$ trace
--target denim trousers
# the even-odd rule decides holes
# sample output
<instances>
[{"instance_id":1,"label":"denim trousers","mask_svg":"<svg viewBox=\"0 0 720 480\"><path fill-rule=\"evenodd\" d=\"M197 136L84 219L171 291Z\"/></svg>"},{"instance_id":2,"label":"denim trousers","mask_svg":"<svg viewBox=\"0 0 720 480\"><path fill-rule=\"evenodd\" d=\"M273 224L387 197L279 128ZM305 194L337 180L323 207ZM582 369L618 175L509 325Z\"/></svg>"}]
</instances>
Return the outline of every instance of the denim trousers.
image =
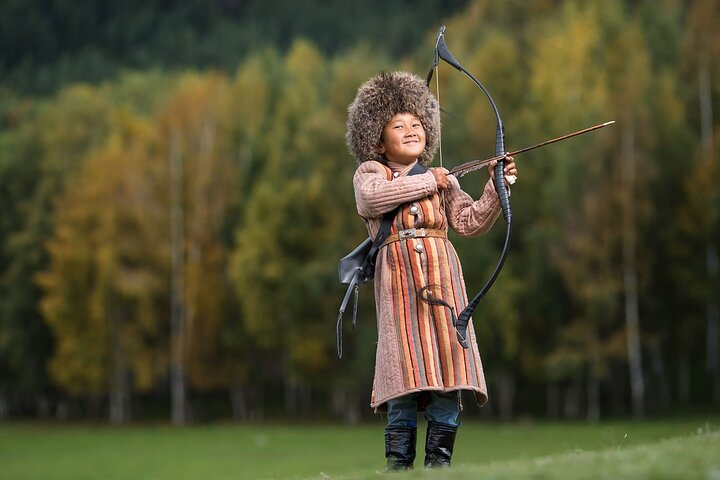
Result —
<instances>
[{"instance_id":1,"label":"denim trousers","mask_svg":"<svg viewBox=\"0 0 720 480\"><path fill-rule=\"evenodd\" d=\"M429 392L431 397L430 403L427 405L424 416L426 420L456 427L459 425L459 391L445 392ZM416 427L418 409L417 398L420 393L413 393L387 401L387 427Z\"/></svg>"}]
</instances>

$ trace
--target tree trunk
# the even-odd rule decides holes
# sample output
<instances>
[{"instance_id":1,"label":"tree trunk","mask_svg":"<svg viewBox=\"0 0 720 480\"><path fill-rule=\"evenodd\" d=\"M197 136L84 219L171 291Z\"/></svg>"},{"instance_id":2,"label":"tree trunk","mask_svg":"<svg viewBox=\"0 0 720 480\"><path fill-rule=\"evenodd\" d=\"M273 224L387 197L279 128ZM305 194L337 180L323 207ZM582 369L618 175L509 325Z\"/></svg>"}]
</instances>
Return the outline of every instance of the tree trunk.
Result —
<instances>
[{"instance_id":1,"label":"tree trunk","mask_svg":"<svg viewBox=\"0 0 720 480\"><path fill-rule=\"evenodd\" d=\"M233 385L229 390L232 414L235 421L246 421L250 419L250 413L249 396L246 387L239 385Z\"/></svg>"},{"instance_id":2,"label":"tree trunk","mask_svg":"<svg viewBox=\"0 0 720 480\"><path fill-rule=\"evenodd\" d=\"M623 226L622 231L623 275L625 310L626 332L629 370L631 389L633 415L638 418L644 416L644 403L645 389L642 366L642 357L640 337L637 270L636 261L636 236L635 197L634 193L635 183L635 149L634 126L630 120L622 131L622 147L621 163L622 173L622 210Z\"/></svg>"},{"instance_id":3,"label":"tree trunk","mask_svg":"<svg viewBox=\"0 0 720 480\"><path fill-rule=\"evenodd\" d=\"M707 338L706 351L706 369L712 388L712 401L715 406L720 406L720 309L717 292L720 287L719 272L718 248L713 237L714 225L709 225L708 240L706 247L706 268L710 287L706 305ZM714 162L714 147L712 97L710 72L706 55L701 55L699 61L699 93L702 158L702 162ZM718 212L711 211L706 213L712 218L718 218ZM710 205L711 209L718 209L717 205Z\"/></svg>"},{"instance_id":4,"label":"tree trunk","mask_svg":"<svg viewBox=\"0 0 720 480\"><path fill-rule=\"evenodd\" d=\"M109 307L108 321L110 322L111 348L112 355L111 374L110 401L109 415L111 423L117 425L125 423L130 420L130 388L127 369L127 365L122 336L122 322L121 313L112 305L112 301L108 301Z\"/></svg>"},{"instance_id":5,"label":"tree trunk","mask_svg":"<svg viewBox=\"0 0 720 480\"><path fill-rule=\"evenodd\" d=\"M38 394L35 404L36 404L36 413L39 419L46 420L51 418L51 414L52 404L51 400L47 394Z\"/></svg>"},{"instance_id":6,"label":"tree trunk","mask_svg":"<svg viewBox=\"0 0 720 480\"><path fill-rule=\"evenodd\" d=\"M183 272L183 292L182 296L183 320L180 334L182 338L184 382L192 384L193 378L188 372L204 365L196 365L200 360L194 353L193 339L200 342L208 340L203 338L196 339L193 335L199 331L195 326L197 322L203 322L202 313L198 307L203 289L201 284L203 277L203 240L210 210L207 199L210 180L206 179L209 168L198 166L208 162L214 148L215 129L212 122L204 122L200 139L199 153L184 167L181 158L178 179L177 204L182 208L187 204L187 211L183 210L179 215L178 224L182 232L179 242L181 246L179 250L184 253L177 267ZM187 189L183 188L185 176L189 179ZM185 167L191 173L184 174Z\"/></svg>"},{"instance_id":7,"label":"tree trunk","mask_svg":"<svg viewBox=\"0 0 720 480\"><path fill-rule=\"evenodd\" d=\"M261 388L256 386L244 385L235 384L231 387L229 392L233 417L234 421L257 421L262 420L264 412L262 408L263 404L262 397L263 397Z\"/></svg>"},{"instance_id":8,"label":"tree trunk","mask_svg":"<svg viewBox=\"0 0 720 480\"><path fill-rule=\"evenodd\" d=\"M691 378L690 363L686 354L683 353L678 363L678 398L681 405L686 406L690 403L691 395Z\"/></svg>"},{"instance_id":9,"label":"tree trunk","mask_svg":"<svg viewBox=\"0 0 720 480\"><path fill-rule=\"evenodd\" d=\"M619 371L615 374L611 376L611 395L610 393L612 413L615 415L625 415L627 411L627 406L625 398L626 396L627 383L624 368L623 371Z\"/></svg>"},{"instance_id":10,"label":"tree trunk","mask_svg":"<svg viewBox=\"0 0 720 480\"><path fill-rule=\"evenodd\" d=\"M284 382L283 381L284 393L284 397L285 413L289 416L293 416L298 412L299 404L299 396L298 385L292 373L288 372L289 368L286 368L283 374Z\"/></svg>"},{"instance_id":11,"label":"tree trunk","mask_svg":"<svg viewBox=\"0 0 720 480\"><path fill-rule=\"evenodd\" d=\"M228 392L230 401L233 420L238 421L245 421L248 417L248 408L247 397L244 387L237 385L232 385Z\"/></svg>"},{"instance_id":12,"label":"tree trunk","mask_svg":"<svg viewBox=\"0 0 720 480\"><path fill-rule=\"evenodd\" d=\"M498 408L500 419L504 421L508 421L512 420L514 412L515 382L514 375L511 370L501 369L498 376L498 398L499 404Z\"/></svg>"},{"instance_id":13,"label":"tree trunk","mask_svg":"<svg viewBox=\"0 0 720 480\"><path fill-rule=\"evenodd\" d=\"M184 292L185 288L184 275L184 223L183 194L183 160L179 145L179 137L175 134L170 141L168 164L169 162L170 226L171 269L170 276L171 283L170 302L170 364L171 418L173 425L182 425L186 423L186 403L187 399L185 365L185 305Z\"/></svg>"},{"instance_id":14,"label":"tree trunk","mask_svg":"<svg viewBox=\"0 0 720 480\"><path fill-rule=\"evenodd\" d=\"M548 418L555 419L559 418L560 412L560 389L557 383L547 383L546 386L546 415Z\"/></svg>"},{"instance_id":15,"label":"tree trunk","mask_svg":"<svg viewBox=\"0 0 720 480\"><path fill-rule=\"evenodd\" d=\"M718 306L717 293L717 287L710 289L712 293L709 296L707 302L707 345L706 368L712 387L712 402L716 407L720 406L720 307ZM707 265L709 280L711 285L720 285L720 281L718 280L719 264L717 247L709 243L707 247Z\"/></svg>"},{"instance_id":16,"label":"tree trunk","mask_svg":"<svg viewBox=\"0 0 720 480\"><path fill-rule=\"evenodd\" d=\"M596 422L600 420L600 382L596 375L591 372L588 372L587 381L587 396L587 418L589 421Z\"/></svg>"},{"instance_id":17,"label":"tree trunk","mask_svg":"<svg viewBox=\"0 0 720 480\"><path fill-rule=\"evenodd\" d=\"M671 405L670 383L668 379L666 364L661 348L659 344L655 344L650 350L650 354L652 361L652 370L654 390L649 397L654 399L655 406L659 411L666 412L670 411Z\"/></svg>"},{"instance_id":18,"label":"tree trunk","mask_svg":"<svg viewBox=\"0 0 720 480\"><path fill-rule=\"evenodd\" d=\"M571 381L565 389L564 402L564 417L574 419L580 417L580 391L581 389L577 382Z\"/></svg>"},{"instance_id":19,"label":"tree trunk","mask_svg":"<svg viewBox=\"0 0 720 480\"><path fill-rule=\"evenodd\" d=\"M340 416L345 424L357 424L361 418L361 413L357 396L354 390L350 389L345 389L335 388L332 393L332 401L333 411Z\"/></svg>"},{"instance_id":20,"label":"tree trunk","mask_svg":"<svg viewBox=\"0 0 720 480\"><path fill-rule=\"evenodd\" d=\"M8 395L4 390L0 390L0 420L6 420L9 416L9 406Z\"/></svg>"}]
</instances>

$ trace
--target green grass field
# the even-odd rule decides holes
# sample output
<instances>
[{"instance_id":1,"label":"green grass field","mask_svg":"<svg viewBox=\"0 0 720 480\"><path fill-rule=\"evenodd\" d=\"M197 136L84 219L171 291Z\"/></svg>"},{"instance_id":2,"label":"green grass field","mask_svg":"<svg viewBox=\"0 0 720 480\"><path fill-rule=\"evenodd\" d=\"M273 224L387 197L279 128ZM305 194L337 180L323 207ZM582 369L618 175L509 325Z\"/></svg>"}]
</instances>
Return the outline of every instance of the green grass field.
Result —
<instances>
[{"instance_id":1,"label":"green grass field","mask_svg":"<svg viewBox=\"0 0 720 480\"><path fill-rule=\"evenodd\" d=\"M0 423L0 480L51 479L143 479L147 480L220 479L279 479L376 478L383 465L383 424L358 426L270 425L226 425L196 426L178 429L167 426L135 426L115 428L108 426ZM508 424L466 422L459 431L453 470L425 472L419 469L400 478L570 479L631 478L720 480L720 416L636 422L572 423L531 422ZM422 451L424 432L419 437L419 457ZM422 466L420 457L415 467Z\"/></svg>"}]
</instances>

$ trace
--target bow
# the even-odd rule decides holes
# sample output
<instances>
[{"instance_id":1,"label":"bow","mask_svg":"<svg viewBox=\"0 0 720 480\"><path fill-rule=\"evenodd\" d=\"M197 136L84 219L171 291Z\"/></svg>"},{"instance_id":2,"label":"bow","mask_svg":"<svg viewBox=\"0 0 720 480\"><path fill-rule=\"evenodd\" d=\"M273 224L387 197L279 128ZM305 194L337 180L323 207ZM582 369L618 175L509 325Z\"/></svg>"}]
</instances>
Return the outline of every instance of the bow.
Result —
<instances>
[{"instance_id":1,"label":"bow","mask_svg":"<svg viewBox=\"0 0 720 480\"><path fill-rule=\"evenodd\" d=\"M482 299L493 285L503 266L508 253L512 232L512 211L509 198L509 192L504 180L504 170L506 153L505 146L505 136L504 125L499 111L491 95L481 82L461 65L449 51L445 42L444 35L446 27L442 26L439 30L435 48L435 57L433 65L428 73L427 80L428 85L441 59L464 74L480 88L488 100L494 112L496 119L496 139L493 160L498 160L494 170L494 178L495 188L498 195L503 215L506 222L506 236L502 252L494 271L482 289L468 304L458 316L455 325L458 341L464 348L468 348L467 335L467 328L470 318Z\"/></svg>"},{"instance_id":2,"label":"bow","mask_svg":"<svg viewBox=\"0 0 720 480\"><path fill-rule=\"evenodd\" d=\"M489 102L496 117L496 139L494 157L482 160L474 160L452 168L449 173L459 178L465 174L483 167L497 160L494 170L494 182L507 227L505 241L501 255L494 271L482 289L468 304L456 319L451 309L459 342L464 348L468 348L466 333L470 318L482 299L493 285L503 266L508 253L512 232L512 212L509 197L509 193L504 178L504 172L505 158L592 131L612 125L615 121L610 121L574 132L508 153L505 149L505 138L504 125L499 111L491 95L478 79L466 70L449 51L445 42L444 35L446 27L442 26L439 30L435 48L435 58L426 80L428 86L441 59L461 72L469 78L482 90ZM421 298L425 301L432 304L443 304L428 291L421 291Z\"/></svg>"}]
</instances>

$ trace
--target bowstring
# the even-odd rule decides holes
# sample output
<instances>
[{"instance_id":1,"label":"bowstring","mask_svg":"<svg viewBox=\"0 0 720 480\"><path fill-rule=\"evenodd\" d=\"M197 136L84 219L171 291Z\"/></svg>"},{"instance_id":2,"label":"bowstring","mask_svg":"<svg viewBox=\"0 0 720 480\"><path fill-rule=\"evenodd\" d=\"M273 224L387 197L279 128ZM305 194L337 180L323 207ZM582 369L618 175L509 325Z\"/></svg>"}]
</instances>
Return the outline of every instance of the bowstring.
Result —
<instances>
[{"instance_id":1,"label":"bowstring","mask_svg":"<svg viewBox=\"0 0 720 480\"><path fill-rule=\"evenodd\" d=\"M435 65L434 70L435 70L436 88L438 105L439 113L438 111L439 118L441 114L440 101L439 69L439 65ZM442 121L440 121L440 126L438 140L438 144L439 164L440 168L443 168L442 140ZM445 204L445 193L443 190L440 194L440 198L441 204L444 210Z\"/></svg>"},{"instance_id":2,"label":"bowstring","mask_svg":"<svg viewBox=\"0 0 720 480\"><path fill-rule=\"evenodd\" d=\"M436 65L435 68L436 88L438 104L438 108L440 109L440 96L439 73L439 65ZM443 167L442 141L442 126L439 133L438 143L439 151L438 149L440 167Z\"/></svg>"}]
</instances>

